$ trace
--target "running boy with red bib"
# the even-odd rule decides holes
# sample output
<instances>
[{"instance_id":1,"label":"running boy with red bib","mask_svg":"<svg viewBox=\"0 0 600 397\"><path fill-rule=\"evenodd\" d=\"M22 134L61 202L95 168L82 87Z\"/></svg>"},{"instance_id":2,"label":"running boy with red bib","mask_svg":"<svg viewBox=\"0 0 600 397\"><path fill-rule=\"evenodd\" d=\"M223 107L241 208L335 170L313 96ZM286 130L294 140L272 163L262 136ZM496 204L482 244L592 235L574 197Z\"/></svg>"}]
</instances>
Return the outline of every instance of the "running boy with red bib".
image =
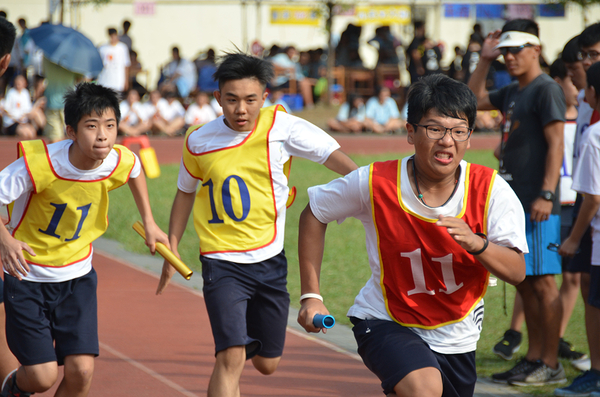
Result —
<instances>
[{"instance_id":1,"label":"running boy with red bib","mask_svg":"<svg viewBox=\"0 0 600 397\"><path fill-rule=\"evenodd\" d=\"M365 227L367 248L372 275L358 295L348 313L358 345L358 351L367 367L381 379L384 393L401 396L467 396L473 394L476 380L475 351L483 320L483 300L490 273L511 284L518 284L526 276L523 252L527 252L524 213L516 195L504 180L492 169L463 161L475 120L477 104L476 98L466 85L440 74L425 77L414 83L408 95L408 141L415 146L415 154L405 159L374 163L324 185L308 189L310 202L300 217L299 253L302 299L298 322L309 332L319 332L312 324L314 313L328 313L319 294L319 280L327 223L351 217L359 219Z\"/></svg>"}]
</instances>

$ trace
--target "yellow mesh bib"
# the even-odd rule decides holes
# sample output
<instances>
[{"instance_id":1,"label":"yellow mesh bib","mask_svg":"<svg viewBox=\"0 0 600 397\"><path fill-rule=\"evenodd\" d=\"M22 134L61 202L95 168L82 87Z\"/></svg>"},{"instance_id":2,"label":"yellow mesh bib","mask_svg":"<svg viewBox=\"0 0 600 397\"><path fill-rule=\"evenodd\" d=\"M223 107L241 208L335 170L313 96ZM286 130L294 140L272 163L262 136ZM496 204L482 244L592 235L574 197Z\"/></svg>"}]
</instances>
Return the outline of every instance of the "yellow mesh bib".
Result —
<instances>
[{"instance_id":1,"label":"yellow mesh bib","mask_svg":"<svg viewBox=\"0 0 600 397\"><path fill-rule=\"evenodd\" d=\"M126 183L135 162L132 152L120 145L113 145L119 154L118 165L110 175L102 179L85 181L65 179L57 175L52 166L44 142L40 140L24 141L19 144L19 155L24 157L28 171L34 186L34 190L21 220L13 232L13 236L18 240L27 242L36 254L35 258L24 251L25 259L30 263L43 266L63 267L82 260L91 254L92 242L103 234L108 226L108 192Z\"/></svg>"},{"instance_id":2,"label":"yellow mesh bib","mask_svg":"<svg viewBox=\"0 0 600 397\"><path fill-rule=\"evenodd\" d=\"M191 175L201 180L202 187L197 192L194 208L194 225L200 240L200 249L202 254L222 252L243 252L265 247L275 239L277 214L269 155L269 134L275 120L277 107L262 108L254 130L238 145L217 150L196 154L189 151L187 141L190 134L198 128L192 127L188 131L183 152L184 165Z\"/></svg>"}]
</instances>

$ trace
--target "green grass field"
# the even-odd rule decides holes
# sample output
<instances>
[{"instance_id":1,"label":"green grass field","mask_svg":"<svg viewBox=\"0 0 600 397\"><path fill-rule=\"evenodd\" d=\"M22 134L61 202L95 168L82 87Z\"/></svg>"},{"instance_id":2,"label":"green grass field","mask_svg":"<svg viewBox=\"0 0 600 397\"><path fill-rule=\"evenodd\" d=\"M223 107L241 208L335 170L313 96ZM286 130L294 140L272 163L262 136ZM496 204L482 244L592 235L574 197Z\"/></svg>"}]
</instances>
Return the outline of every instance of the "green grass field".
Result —
<instances>
[{"instance_id":1,"label":"green grass field","mask_svg":"<svg viewBox=\"0 0 600 397\"><path fill-rule=\"evenodd\" d=\"M356 219L349 219L340 225L333 223L328 226L325 253L321 277L321 292L330 311L339 323L350 325L345 315L347 310L353 303L354 298L369 277L370 273L364 241L365 237L362 225ZM306 191L308 187L328 182L337 176L323 166L301 159L294 159L289 186L296 186L298 192L296 201L288 211L286 231L285 248L289 263L288 286L293 306L299 307L298 300L300 294L297 250L298 218L308 201ZM509 369L516 361L506 362L493 354L492 349L509 325L515 288L509 285L504 290L504 282L499 282L497 287L490 287L485 298L485 319L477 354L478 373L480 377L488 377L493 373ZM110 226L104 237L118 241L128 250L141 253L148 252L142 240L130 227L139 218L131 194L125 187L111 193ZM167 231L172 201L176 192L177 166L161 166L162 174L160 178L148 181L149 194L155 218L160 227ZM192 222L189 223L179 249L183 261L198 272L195 277L200 277L200 266L198 258L198 243ZM583 314L583 304L579 301L564 339L571 341L580 351L587 351ZM497 162L490 151L474 151L467 151L466 160L496 168ZM375 161L395 158L391 155L379 156L351 156L360 166ZM529 386L521 391L537 395L551 395L554 387L533 388ZM562 362L571 381L578 373L567 362ZM519 353L525 354L527 346L525 333L524 342ZM408 153L398 154L397 158L405 157Z\"/></svg>"}]
</instances>

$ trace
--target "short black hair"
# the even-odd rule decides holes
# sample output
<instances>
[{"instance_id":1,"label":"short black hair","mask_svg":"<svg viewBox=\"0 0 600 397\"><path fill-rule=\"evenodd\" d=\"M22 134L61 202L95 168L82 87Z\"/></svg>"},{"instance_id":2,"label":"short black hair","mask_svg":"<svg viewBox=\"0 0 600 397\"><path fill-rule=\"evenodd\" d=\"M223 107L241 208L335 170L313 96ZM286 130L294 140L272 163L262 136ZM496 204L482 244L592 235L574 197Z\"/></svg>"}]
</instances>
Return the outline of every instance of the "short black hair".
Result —
<instances>
[{"instance_id":1,"label":"short black hair","mask_svg":"<svg viewBox=\"0 0 600 397\"><path fill-rule=\"evenodd\" d=\"M580 34L579 39L579 44L580 48L586 47L590 47L594 45L600 41L600 21L589 26Z\"/></svg>"},{"instance_id":2,"label":"short black hair","mask_svg":"<svg viewBox=\"0 0 600 397\"><path fill-rule=\"evenodd\" d=\"M424 77L413 84L412 84L408 93L408 112L407 123L418 124L426 113L433 109L445 116L453 118L466 118L470 128L474 128L477 110L477 98L467 85L442 74L435 74Z\"/></svg>"},{"instance_id":3,"label":"short black hair","mask_svg":"<svg viewBox=\"0 0 600 397\"><path fill-rule=\"evenodd\" d=\"M114 35L112 34L117 34L117 30L114 28L108 28L108 30L107 31L109 36Z\"/></svg>"},{"instance_id":4,"label":"short black hair","mask_svg":"<svg viewBox=\"0 0 600 397\"><path fill-rule=\"evenodd\" d=\"M579 35L570 39L565 45L562 52L561 56L562 60L566 63L574 63L582 60L580 51L579 40Z\"/></svg>"},{"instance_id":5,"label":"short black hair","mask_svg":"<svg viewBox=\"0 0 600 397\"><path fill-rule=\"evenodd\" d=\"M557 58L552 64L549 69L549 73L550 77L554 78L558 77L559 79L563 80L567 77L568 73L565 62L564 62L562 58Z\"/></svg>"},{"instance_id":6,"label":"short black hair","mask_svg":"<svg viewBox=\"0 0 600 397\"><path fill-rule=\"evenodd\" d=\"M258 80L265 89L267 84L271 82L274 77L274 71L273 66L270 62L263 59L240 52L235 53L227 53L222 57L216 71L213 75L213 79L218 82L220 90L227 81L249 78Z\"/></svg>"},{"instance_id":7,"label":"short black hair","mask_svg":"<svg viewBox=\"0 0 600 397\"><path fill-rule=\"evenodd\" d=\"M593 87L596 93L596 98L600 97L600 63L593 63L586 72L588 86Z\"/></svg>"},{"instance_id":8,"label":"short black hair","mask_svg":"<svg viewBox=\"0 0 600 397\"><path fill-rule=\"evenodd\" d=\"M64 110L65 124L71 127L77 133L77 125L83 117L92 113L102 114L109 109L113 109L118 125L121 116L119 104L119 96L115 90L98 84L86 82L81 82L75 88L68 91L64 96Z\"/></svg>"},{"instance_id":9,"label":"short black hair","mask_svg":"<svg viewBox=\"0 0 600 397\"><path fill-rule=\"evenodd\" d=\"M0 17L0 58L10 53L14 45L15 40L16 36L16 28L11 22L4 18Z\"/></svg>"},{"instance_id":10,"label":"short black hair","mask_svg":"<svg viewBox=\"0 0 600 397\"><path fill-rule=\"evenodd\" d=\"M535 21L528 19L516 19L509 21L504 25L502 29L502 33L509 31L516 31L528 33L532 34L539 37L539 29L538 25Z\"/></svg>"}]
</instances>

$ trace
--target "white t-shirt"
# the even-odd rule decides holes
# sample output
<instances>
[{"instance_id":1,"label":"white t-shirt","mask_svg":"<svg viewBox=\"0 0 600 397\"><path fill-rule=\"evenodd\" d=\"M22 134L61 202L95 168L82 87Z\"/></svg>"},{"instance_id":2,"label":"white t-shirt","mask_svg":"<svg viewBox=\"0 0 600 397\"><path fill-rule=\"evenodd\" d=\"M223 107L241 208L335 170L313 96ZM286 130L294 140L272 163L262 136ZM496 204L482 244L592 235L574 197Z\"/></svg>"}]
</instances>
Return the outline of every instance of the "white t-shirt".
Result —
<instances>
[{"instance_id":1,"label":"white t-shirt","mask_svg":"<svg viewBox=\"0 0 600 397\"><path fill-rule=\"evenodd\" d=\"M126 68L130 66L130 57L127 45L119 41L116 45L106 44L100 47L99 50L104 65L103 69L99 75L97 80L98 84L114 89L119 92L124 91L127 76L125 72Z\"/></svg>"},{"instance_id":2,"label":"white t-shirt","mask_svg":"<svg viewBox=\"0 0 600 397\"><path fill-rule=\"evenodd\" d=\"M17 122L25 122L26 120L21 120L22 116L30 112L32 108L31 98L28 90L24 89L19 92L14 88L10 88L7 94L3 106L6 112L2 118L4 127L9 127ZM7 115L13 116L11 118Z\"/></svg>"},{"instance_id":3,"label":"white t-shirt","mask_svg":"<svg viewBox=\"0 0 600 397\"><path fill-rule=\"evenodd\" d=\"M572 189L582 194L600 195L600 176L598 170L600 170L600 121L589 127L586 132L586 136L584 144L582 145L579 160L573 174L573 182ZM592 220L591 225L593 229L592 265L600 265L600 210Z\"/></svg>"},{"instance_id":4,"label":"white t-shirt","mask_svg":"<svg viewBox=\"0 0 600 397\"><path fill-rule=\"evenodd\" d=\"M201 107L197 104L193 102L188 108L185 114L185 121L186 125L198 125L205 124L213 120L217 117L212 107L208 104Z\"/></svg>"},{"instance_id":5,"label":"white t-shirt","mask_svg":"<svg viewBox=\"0 0 600 397\"><path fill-rule=\"evenodd\" d=\"M120 104L121 119L121 123L124 123L128 125L133 126L137 125L141 120L147 120L146 115L146 109L144 105L140 102L135 102L130 106L126 100L122 100Z\"/></svg>"},{"instance_id":6,"label":"white t-shirt","mask_svg":"<svg viewBox=\"0 0 600 397\"><path fill-rule=\"evenodd\" d=\"M173 100L170 104L167 99L161 98L165 100L160 100L157 104L157 108L160 115L168 122L173 120L178 117L185 117L185 110L181 103L177 100Z\"/></svg>"},{"instance_id":7,"label":"white t-shirt","mask_svg":"<svg viewBox=\"0 0 600 397\"><path fill-rule=\"evenodd\" d=\"M283 166L289 160L290 156L302 157L320 164L324 163L334 151L340 148L339 144L325 132L316 126L302 119L279 111L269 135L269 153L277 213L276 228L277 232L274 241L264 248L245 252L235 252L208 254L207 257L231 261L239 263L256 263L270 258L280 253L283 249L285 225L286 203L289 191L287 178L283 172ZM195 131L189 136L188 145L192 153L202 153L213 150L234 146L242 142L250 132L238 132L231 129L224 122L225 118L222 116ZM191 177L182 162L180 168L178 182L178 189L187 193L195 193L199 183L198 179Z\"/></svg>"},{"instance_id":8,"label":"white t-shirt","mask_svg":"<svg viewBox=\"0 0 600 397\"><path fill-rule=\"evenodd\" d=\"M22 156L0 172L0 206L4 206L14 201L14 205L11 218L7 228L11 233L19 223L28 204L30 195L33 190L33 185ZM64 140L56 143L47 145L48 151L53 169L62 178L77 180L96 180L109 176L118 164L119 154L113 149L100 166L92 170L80 170L74 167L69 160L68 152L73 140ZM60 282L70 280L87 274L92 268L92 254L82 261L63 267L48 267L31 265L29 274L23 277L24 280L36 282ZM139 160L135 154L135 163L129 178L137 178L140 174L141 168Z\"/></svg>"},{"instance_id":9,"label":"white t-shirt","mask_svg":"<svg viewBox=\"0 0 600 397\"><path fill-rule=\"evenodd\" d=\"M582 89L577 96L578 102L577 130L574 140L573 163L573 168L575 171L579 156L587 135L587 131L586 131L591 124L591 119L594 111L585 99L585 90Z\"/></svg>"},{"instance_id":10,"label":"white t-shirt","mask_svg":"<svg viewBox=\"0 0 600 397\"><path fill-rule=\"evenodd\" d=\"M576 191L571 189L573 168L573 161L574 143L577 126L576 122L572 120L567 120L564 125L564 153L563 164L561 168L560 187L560 200L562 205L574 204L576 197Z\"/></svg>"},{"instance_id":11,"label":"white t-shirt","mask_svg":"<svg viewBox=\"0 0 600 397\"><path fill-rule=\"evenodd\" d=\"M311 211L320 222L325 223L336 221L340 223L350 216L362 221L366 234L366 246L372 275L355 299L354 304L346 315L364 319L377 319L393 321L387 312L380 283L380 267L377 234L373 221L369 182L369 166L364 166L343 177L324 185L308 188ZM521 203L506 181L496 175L491 193L488 215L488 240L499 245L517 248L524 253L528 252L525 231L525 216ZM444 354L458 354L475 351L483 319L483 299L463 321L433 329L410 328L418 335L435 351ZM457 190L453 197L443 206L434 208L426 206L416 197L411 187L406 168L408 158L403 158L402 163L401 188L403 203L409 210L429 219L436 219L439 215L456 216L460 213L463 204L466 161L460 162L461 174Z\"/></svg>"}]
</instances>

